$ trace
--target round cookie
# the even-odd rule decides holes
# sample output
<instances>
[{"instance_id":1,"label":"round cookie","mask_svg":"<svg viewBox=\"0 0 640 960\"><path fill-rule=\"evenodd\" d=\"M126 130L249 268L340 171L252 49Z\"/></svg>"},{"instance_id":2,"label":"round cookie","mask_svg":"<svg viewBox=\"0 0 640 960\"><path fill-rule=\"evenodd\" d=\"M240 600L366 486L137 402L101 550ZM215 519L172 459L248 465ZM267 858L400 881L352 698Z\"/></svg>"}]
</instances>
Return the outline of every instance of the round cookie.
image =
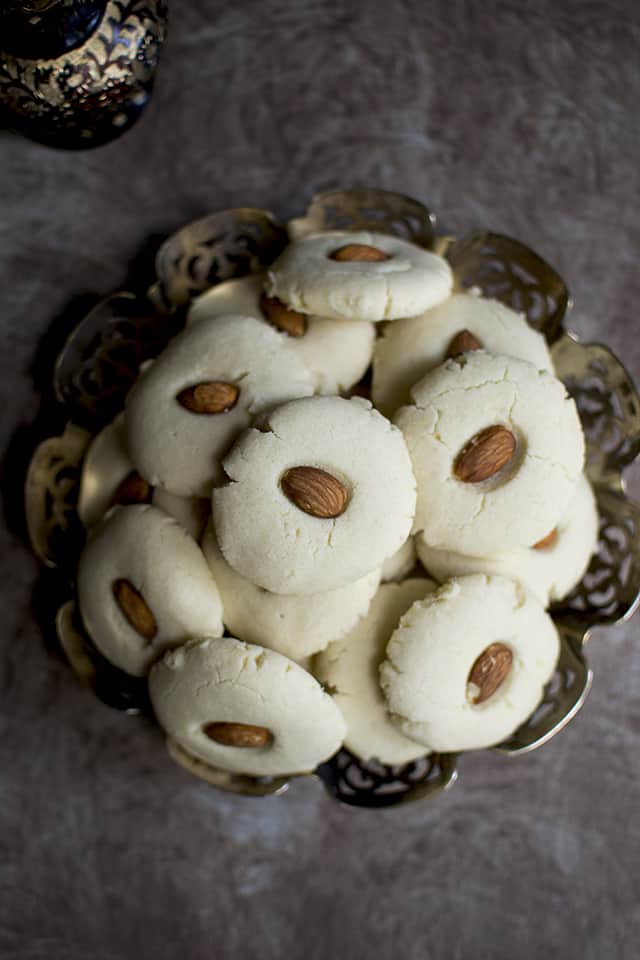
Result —
<instances>
[{"instance_id":1,"label":"round cookie","mask_svg":"<svg viewBox=\"0 0 640 960\"><path fill-rule=\"evenodd\" d=\"M128 454L124 421L124 414L120 414L93 439L88 448L83 460L78 501L78 513L83 526L88 529L97 523L113 504L116 492L125 479L132 474L137 474L130 491L137 497L142 498L142 502L149 502L152 495L150 487L135 471Z\"/></svg>"},{"instance_id":2,"label":"round cookie","mask_svg":"<svg viewBox=\"0 0 640 960\"><path fill-rule=\"evenodd\" d=\"M583 577L598 543L598 514L593 492L587 478L583 475L578 482L575 493L564 516L558 523L550 543L534 547L526 547L482 557L476 557L430 547L421 533L415 538L418 555L425 568L439 581L455 576L479 573L502 575L517 580L530 590L545 607L564 598Z\"/></svg>"},{"instance_id":3,"label":"round cookie","mask_svg":"<svg viewBox=\"0 0 640 960\"><path fill-rule=\"evenodd\" d=\"M409 403L410 388L430 370L442 363L446 358L450 349L457 351L456 337L464 331L471 333L482 348L493 354L514 356L531 362L538 368L554 373L552 360L544 337L530 326L523 314L517 313L498 301L467 294L455 294L442 303L417 317L403 319L388 325L375 345L373 365L372 398L377 408L390 417L402 404ZM465 343L459 338L457 342L463 347L468 346L469 340Z\"/></svg>"},{"instance_id":4,"label":"round cookie","mask_svg":"<svg viewBox=\"0 0 640 960\"><path fill-rule=\"evenodd\" d=\"M129 453L136 468L148 482L181 496L209 496L213 485L224 481L221 460L239 432L249 425L253 415L272 405L314 393L311 375L301 360L276 331L253 317L225 316L203 320L180 333L135 384L127 399L126 420ZM195 394L196 386L206 392L208 384L215 384L213 396Z\"/></svg>"},{"instance_id":5,"label":"round cookie","mask_svg":"<svg viewBox=\"0 0 640 960\"><path fill-rule=\"evenodd\" d=\"M415 483L402 434L364 400L333 397L314 397L290 402L269 413L262 430L250 429L243 434L224 461L224 468L232 483L213 491L213 517L218 543L227 562L244 577L272 592L286 594L311 594L338 589L377 569L402 545L410 532L415 506Z\"/></svg>"},{"instance_id":6,"label":"round cookie","mask_svg":"<svg viewBox=\"0 0 640 960\"><path fill-rule=\"evenodd\" d=\"M327 395L344 392L360 380L371 362L376 328L371 324L345 321L315 316L300 319L294 336L281 329L280 334L311 372L316 392ZM244 314L268 322L268 318L261 306L265 277L262 273L239 279L230 280L216 285L196 299L191 307L187 322L192 323L219 314Z\"/></svg>"},{"instance_id":7,"label":"round cookie","mask_svg":"<svg viewBox=\"0 0 640 960\"><path fill-rule=\"evenodd\" d=\"M584 459L584 438L575 405L560 380L526 362L511 357L497 356L478 350L449 361L430 372L411 389L413 405L401 408L393 419L403 432L410 453L418 487L418 496L414 532L424 531L425 540L432 546L478 556L536 543L554 527L566 511L582 471ZM496 453L505 454L505 440L516 443L515 452L500 471L483 479L480 469L496 459L488 456L487 441L493 445L496 439L501 443Z\"/></svg>"},{"instance_id":8,"label":"round cookie","mask_svg":"<svg viewBox=\"0 0 640 960\"><path fill-rule=\"evenodd\" d=\"M115 508L93 532L81 556L77 580L79 603L83 621L95 645L109 661L130 674L142 676L161 650L181 643L194 634L221 635L223 631L221 602L217 587L200 548L177 521L153 506L139 505Z\"/></svg>"},{"instance_id":9,"label":"round cookie","mask_svg":"<svg viewBox=\"0 0 640 960\"><path fill-rule=\"evenodd\" d=\"M384 562L381 573L381 579L383 582L394 581L400 581L412 571L416 564L417 559L416 546L414 542L414 537L410 536L405 542L395 553Z\"/></svg>"},{"instance_id":10,"label":"round cookie","mask_svg":"<svg viewBox=\"0 0 640 960\"><path fill-rule=\"evenodd\" d=\"M177 497L158 487L153 488L136 472L128 454L124 418L124 414L120 414L94 438L87 451L82 468L78 505L78 513L85 528L89 529L101 519L109 508L117 504L128 505L136 502L145 503L151 502L179 521L195 540L200 538L210 512L210 499Z\"/></svg>"},{"instance_id":11,"label":"round cookie","mask_svg":"<svg viewBox=\"0 0 640 960\"><path fill-rule=\"evenodd\" d=\"M553 622L536 599L518 584L505 578L476 575L451 580L423 600L416 602L402 618L387 647L387 657L380 669L381 684L392 718L404 734L439 752L461 751L493 746L511 735L535 710L542 698L543 688L553 674L559 653L559 637ZM472 672L476 683L469 682L472 670L488 647L493 648L483 658L485 665L506 663L495 644L511 653L512 661L500 674L502 680L484 700L478 672Z\"/></svg>"},{"instance_id":12,"label":"round cookie","mask_svg":"<svg viewBox=\"0 0 640 960\"><path fill-rule=\"evenodd\" d=\"M405 764L425 755L425 746L407 738L390 720L379 682L379 668L391 635L396 628L401 617L415 601L421 600L436 587L432 580L412 579L400 584L383 584L374 598L367 614L346 637L332 643L327 650L317 656L314 662L315 674L330 690L346 722L347 728L344 744L352 753L364 760L375 759L390 765Z\"/></svg>"},{"instance_id":13,"label":"round cookie","mask_svg":"<svg viewBox=\"0 0 640 960\"><path fill-rule=\"evenodd\" d=\"M156 717L167 733L190 754L217 768L253 776L276 776L310 771L340 749L346 726L337 706L312 676L301 667L277 652L225 637L198 640L168 654L151 669L149 690ZM220 742L204 731L208 728L214 735L212 724L247 725L260 728L271 735L262 745L244 747Z\"/></svg>"},{"instance_id":14,"label":"round cookie","mask_svg":"<svg viewBox=\"0 0 640 960\"><path fill-rule=\"evenodd\" d=\"M202 549L220 591L224 612L224 622L229 631L246 642L263 645L297 661L324 649L330 642L345 635L366 612L380 582L380 571L376 570L359 579L340 588L326 592L302 596L276 594L265 590L239 575L225 560L218 546L212 524L209 524L202 542Z\"/></svg>"},{"instance_id":15,"label":"round cookie","mask_svg":"<svg viewBox=\"0 0 640 960\"><path fill-rule=\"evenodd\" d=\"M268 270L267 292L281 300L295 310L324 317L375 322L417 315L446 299L451 292L453 280L451 269L442 257L397 237L378 233L334 231L309 235L290 244ZM336 251L353 246L364 246L381 252L381 259L374 261L333 260Z\"/></svg>"}]
</instances>

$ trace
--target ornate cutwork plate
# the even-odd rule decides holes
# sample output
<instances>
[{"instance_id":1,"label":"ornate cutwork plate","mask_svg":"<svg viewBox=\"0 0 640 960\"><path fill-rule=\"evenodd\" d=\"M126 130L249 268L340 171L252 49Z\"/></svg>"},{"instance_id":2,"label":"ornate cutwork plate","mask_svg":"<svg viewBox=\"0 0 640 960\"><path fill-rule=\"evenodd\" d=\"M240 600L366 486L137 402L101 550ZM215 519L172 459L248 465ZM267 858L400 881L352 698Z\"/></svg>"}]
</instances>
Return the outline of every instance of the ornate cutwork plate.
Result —
<instances>
[{"instance_id":1,"label":"ornate cutwork plate","mask_svg":"<svg viewBox=\"0 0 640 960\"><path fill-rule=\"evenodd\" d=\"M476 287L527 315L529 321L549 339L557 372L576 400L585 430L588 472L600 510L600 543L586 574L574 592L551 611L561 634L561 656L538 710L497 751L513 756L536 749L559 732L582 707L593 679L583 654L591 627L611 625L632 615L640 594L640 507L626 496L623 471L640 453L640 398L626 370L605 346L581 343L562 327L571 300L563 280L545 261L518 241L495 233L475 233L458 240L435 237L435 219L428 209L413 199L379 190L332 191L314 198L305 216L289 222L289 236L330 229L371 229L396 234L446 254L453 268L457 290ZM26 501L32 547L48 566L74 570L83 537L75 507L82 459L89 440L120 408L144 361L156 355L183 325L186 308L195 296L219 281L266 268L287 244L287 229L266 211L243 208L213 214L179 230L162 245L156 259L157 279L145 298L122 292L102 300L72 333L56 364L54 386L59 401L81 428L70 423L63 435L48 438L37 448L27 478ZM432 755L399 768L362 762L344 749L314 772L332 796L349 805L372 807L396 805L428 797L452 785L457 778L456 755ZM59 641L79 679L109 705L131 712L149 711L145 681L127 676L104 660L90 641L71 602L67 602L57 617ZM214 770L170 740L167 746L173 759L190 772L224 790L255 796L281 793L289 778L250 778Z\"/></svg>"}]
</instances>

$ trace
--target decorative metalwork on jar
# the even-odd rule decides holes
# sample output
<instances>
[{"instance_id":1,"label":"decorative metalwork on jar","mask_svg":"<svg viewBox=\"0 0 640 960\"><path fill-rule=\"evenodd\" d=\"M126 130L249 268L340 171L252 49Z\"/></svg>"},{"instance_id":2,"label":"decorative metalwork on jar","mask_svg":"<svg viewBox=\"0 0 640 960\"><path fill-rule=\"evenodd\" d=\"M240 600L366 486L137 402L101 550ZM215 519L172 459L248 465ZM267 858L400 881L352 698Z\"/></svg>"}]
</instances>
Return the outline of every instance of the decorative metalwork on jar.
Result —
<instances>
[{"instance_id":1,"label":"decorative metalwork on jar","mask_svg":"<svg viewBox=\"0 0 640 960\"><path fill-rule=\"evenodd\" d=\"M149 100L160 50L166 35L167 3L162 0L9 0L0 11L0 104L6 125L30 138L51 146L67 149L80 149L101 145L119 136L137 120Z\"/></svg>"}]
</instances>

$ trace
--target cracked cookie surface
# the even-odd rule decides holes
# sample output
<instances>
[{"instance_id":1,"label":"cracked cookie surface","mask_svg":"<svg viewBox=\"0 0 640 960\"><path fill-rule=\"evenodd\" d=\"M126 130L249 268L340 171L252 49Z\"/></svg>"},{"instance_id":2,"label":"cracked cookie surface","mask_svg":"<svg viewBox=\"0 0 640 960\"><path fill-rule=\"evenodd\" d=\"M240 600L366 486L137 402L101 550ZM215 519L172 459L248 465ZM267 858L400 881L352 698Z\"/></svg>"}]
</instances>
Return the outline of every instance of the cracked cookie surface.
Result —
<instances>
[{"instance_id":1,"label":"cracked cookie surface","mask_svg":"<svg viewBox=\"0 0 640 960\"><path fill-rule=\"evenodd\" d=\"M553 675L559 652L559 637L553 622L536 599L518 584L506 578L476 575L452 579L422 600L417 600L401 619L388 644L386 658L380 669L380 681L392 719L405 735L440 753L489 747L501 742L529 717L541 700L543 687ZM498 687L484 702L476 702L477 691L468 681L475 662L493 643L507 646L512 658L510 669Z\"/></svg>"},{"instance_id":2,"label":"cracked cookie surface","mask_svg":"<svg viewBox=\"0 0 640 960\"><path fill-rule=\"evenodd\" d=\"M313 676L298 665L275 651L244 643L232 637L195 639L179 649L170 652L151 669L149 690L156 717L167 733L190 754L217 768L254 776L283 775L310 771L338 750L343 740L346 727L338 707ZM248 748L215 742L204 730L211 724L249 725L265 729L270 735L264 745Z\"/></svg>"},{"instance_id":3,"label":"cracked cookie surface","mask_svg":"<svg viewBox=\"0 0 640 960\"><path fill-rule=\"evenodd\" d=\"M411 529L415 507L415 482L407 449L401 432L360 397L348 400L337 397L312 397L286 403L268 415L261 430L250 428L237 441L223 463L230 483L213 491L213 516L218 542L225 559L240 574L265 589L284 594L311 594L339 588L377 569L404 543ZM282 478L287 471L303 466L327 472L345 487L347 505L341 515L329 519L312 515L297 506L283 491Z\"/></svg>"},{"instance_id":4,"label":"cracked cookie surface","mask_svg":"<svg viewBox=\"0 0 640 960\"><path fill-rule=\"evenodd\" d=\"M453 280L451 269L442 257L397 237L379 233L331 231L308 236L289 245L268 271L267 291L291 307L304 313L340 319L376 322L417 315L446 299L451 292ZM354 246L361 245L382 252L386 257L376 261L340 261L331 258L335 251L347 245Z\"/></svg>"},{"instance_id":5,"label":"cracked cookie surface","mask_svg":"<svg viewBox=\"0 0 640 960\"><path fill-rule=\"evenodd\" d=\"M560 380L524 361L479 350L449 361L430 372L411 389L412 405L401 407L393 419L403 432L412 460L418 488L418 496L414 532L423 532L425 542L431 546L474 555L485 555L520 546L531 546L550 532L564 514L581 475L584 459L584 438L575 405ZM507 466L484 482L464 482L456 475L455 462L470 440L496 424L510 431L516 439L515 452Z\"/></svg>"}]
</instances>

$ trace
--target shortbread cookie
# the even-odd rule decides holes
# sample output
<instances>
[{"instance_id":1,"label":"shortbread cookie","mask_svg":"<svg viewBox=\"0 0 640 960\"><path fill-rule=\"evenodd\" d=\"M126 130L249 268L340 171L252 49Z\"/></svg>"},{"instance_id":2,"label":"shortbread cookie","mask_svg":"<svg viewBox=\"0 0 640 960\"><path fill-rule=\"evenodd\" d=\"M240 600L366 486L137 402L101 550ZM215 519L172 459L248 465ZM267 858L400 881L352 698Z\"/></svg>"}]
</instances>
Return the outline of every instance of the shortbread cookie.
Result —
<instances>
[{"instance_id":1,"label":"shortbread cookie","mask_svg":"<svg viewBox=\"0 0 640 960\"><path fill-rule=\"evenodd\" d=\"M400 548L400 549L385 561L382 567L381 578L383 582L394 581L400 581L413 570L417 560L416 547L414 541L414 537L410 536Z\"/></svg>"},{"instance_id":2,"label":"shortbread cookie","mask_svg":"<svg viewBox=\"0 0 640 960\"><path fill-rule=\"evenodd\" d=\"M392 717L404 734L441 753L489 747L506 739L530 716L542 699L543 688L553 674L559 653L559 638L555 626L538 601L518 584L505 578L476 575L451 580L421 601L416 602L401 619L387 646L387 658L380 668L381 685Z\"/></svg>"},{"instance_id":3,"label":"shortbread cookie","mask_svg":"<svg viewBox=\"0 0 640 960\"><path fill-rule=\"evenodd\" d=\"M389 719L379 680L379 666L385 655L387 644L401 617L415 601L421 600L436 587L433 581L426 579L412 579L400 584L383 584L374 598L367 614L346 637L331 644L327 650L317 656L314 662L315 674L328 688L341 711L347 726L344 746L363 760L376 759L388 765L405 764L426 754L424 745L407 738Z\"/></svg>"},{"instance_id":4,"label":"shortbread cookie","mask_svg":"<svg viewBox=\"0 0 640 960\"><path fill-rule=\"evenodd\" d=\"M124 414L120 414L93 439L85 455L82 467L78 500L78 514L85 528L88 529L100 521L109 508L117 503L130 504L135 502L150 503L154 490L136 471L128 454L124 421Z\"/></svg>"},{"instance_id":5,"label":"shortbread cookie","mask_svg":"<svg viewBox=\"0 0 640 960\"><path fill-rule=\"evenodd\" d=\"M181 523L194 539L200 539L210 513L210 498L185 498L170 494L158 487L154 488L136 471L128 455L124 417L121 413L115 420L101 431L93 440L83 462L78 503L78 512L83 525L88 529L100 521L109 508L115 505L127 505L152 502Z\"/></svg>"},{"instance_id":6,"label":"shortbread cookie","mask_svg":"<svg viewBox=\"0 0 640 960\"><path fill-rule=\"evenodd\" d=\"M366 612L380 582L380 571L376 570L362 578L336 590L303 596L276 594L257 586L237 573L225 560L217 543L213 527L210 522L202 542L202 549L220 591L224 612L224 622L230 632L246 642L259 644L275 650L297 661L324 649L330 642L345 635Z\"/></svg>"},{"instance_id":7,"label":"shortbread cookie","mask_svg":"<svg viewBox=\"0 0 640 960\"><path fill-rule=\"evenodd\" d=\"M93 532L81 556L77 580L80 609L84 623L95 645L108 660L128 673L143 676L160 651L182 643L195 634L221 635L223 631L221 602L216 584L199 547L177 521L156 507L138 505L115 508Z\"/></svg>"},{"instance_id":8,"label":"shortbread cookie","mask_svg":"<svg viewBox=\"0 0 640 960\"><path fill-rule=\"evenodd\" d=\"M196 299L189 312L188 324L220 314L239 314L253 316L274 326L311 372L316 392L327 395L344 392L360 380L371 362L376 328L371 324L360 322L349 322L316 316L306 316L288 309L282 304L268 298L264 290L265 273L219 283Z\"/></svg>"},{"instance_id":9,"label":"shortbread cookie","mask_svg":"<svg viewBox=\"0 0 640 960\"><path fill-rule=\"evenodd\" d=\"M335 231L310 235L290 244L268 271L267 292L281 300L295 310L324 317L375 322L416 315L446 299L451 292L453 279L450 267L442 257L397 237L378 233Z\"/></svg>"},{"instance_id":10,"label":"shortbread cookie","mask_svg":"<svg viewBox=\"0 0 640 960\"><path fill-rule=\"evenodd\" d=\"M153 505L163 510L179 522L195 540L199 541L211 516L211 503L210 498L192 497L181 497L164 490L160 487L154 488L152 501Z\"/></svg>"},{"instance_id":11,"label":"shortbread cookie","mask_svg":"<svg viewBox=\"0 0 640 960\"><path fill-rule=\"evenodd\" d=\"M467 294L455 294L442 303L417 317L403 319L387 326L382 337L376 342L373 364L372 398L376 406L386 415L391 416L400 405L409 403L410 388L430 370L442 363L446 358L471 349L483 348L490 353L517 357L533 363L536 367L553 373L553 363L544 337L529 325L524 315L517 313L498 301Z\"/></svg>"},{"instance_id":12,"label":"shortbread cookie","mask_svg":"<svg viewBox=\"0 0 640 960\"><path fill-rule=\"evenodd\" d=\"M400 408L394 419L403 432L411 456L418 487L415 532L424 531L425 540L434 547L483 556L520 546L530 546L548 534L566 512L582 470L584 458L584 438L575 405L560 380L526 362L477 350L447 362L424 376L411 390L413 405Z\"/></svg>"},{"instance_id":13,"label":"shortbread cookie","mask_svg":"<svg viewBox=\"0 0 640 960\"><path fill-rule=\"evenodd\" d=\"M213 485L224 481L221 461L239 432L249 424L253 415L269 407L293 398L313 394L312 377L302 361L275 330L253 317L223 316L201 321L179 334L138 381L128 397L126 415L129 454L137 469L148 482L181 496L209 496Z\"/></svg>"},{"instance_id":14,"label":"shortbread cookie","mask_svg":"<svg viewBox=\"0 0 640 960\"><path fill-rule=\"evenodd\" d=\"M345 724L337 706L312 676L301 667L277 652L225 637L198 640L168 654L152 668L149 680L150 695L157 719L168 734L190 754L217 768L254 776L284 775L311 771L339 749L344 738Z\"/></svg>"},{"instance_id":15,"label":"shortbread cookie","mask_svg":"<svg viewBox=\"0 0 640 960\"><path fill-rule=\"evenodd\" d=\"M251 429L243 434L224 461L224 468L232 483L213 491L213 518L218 542L227 562L244 577L273 592L287 594L314 594L343 587L375 570L403 544L410 531L415 507L415 483L402 434L361 398L348 400L337 397L314 397L287 403L269 414L261 430Z\"/></svg>"},{"instance_id":16,"label":"shortbread cookie","mask_svg":"<svg viewBox=\"0 0 640 960\"><path fill-rule=\"evenodd\" d=\"M583 577L598 542L598 514L594 496L588 479L583 475L578 482L575 493L564 516L553 530L536 546L516 549L483 557L476 557L429 547L421 533L415 538L419 558L429 573L441 582L452 576L479 573L503 575L519 581L536 596L545 607L564 598Z\"/></svg>"}]
</instances>

